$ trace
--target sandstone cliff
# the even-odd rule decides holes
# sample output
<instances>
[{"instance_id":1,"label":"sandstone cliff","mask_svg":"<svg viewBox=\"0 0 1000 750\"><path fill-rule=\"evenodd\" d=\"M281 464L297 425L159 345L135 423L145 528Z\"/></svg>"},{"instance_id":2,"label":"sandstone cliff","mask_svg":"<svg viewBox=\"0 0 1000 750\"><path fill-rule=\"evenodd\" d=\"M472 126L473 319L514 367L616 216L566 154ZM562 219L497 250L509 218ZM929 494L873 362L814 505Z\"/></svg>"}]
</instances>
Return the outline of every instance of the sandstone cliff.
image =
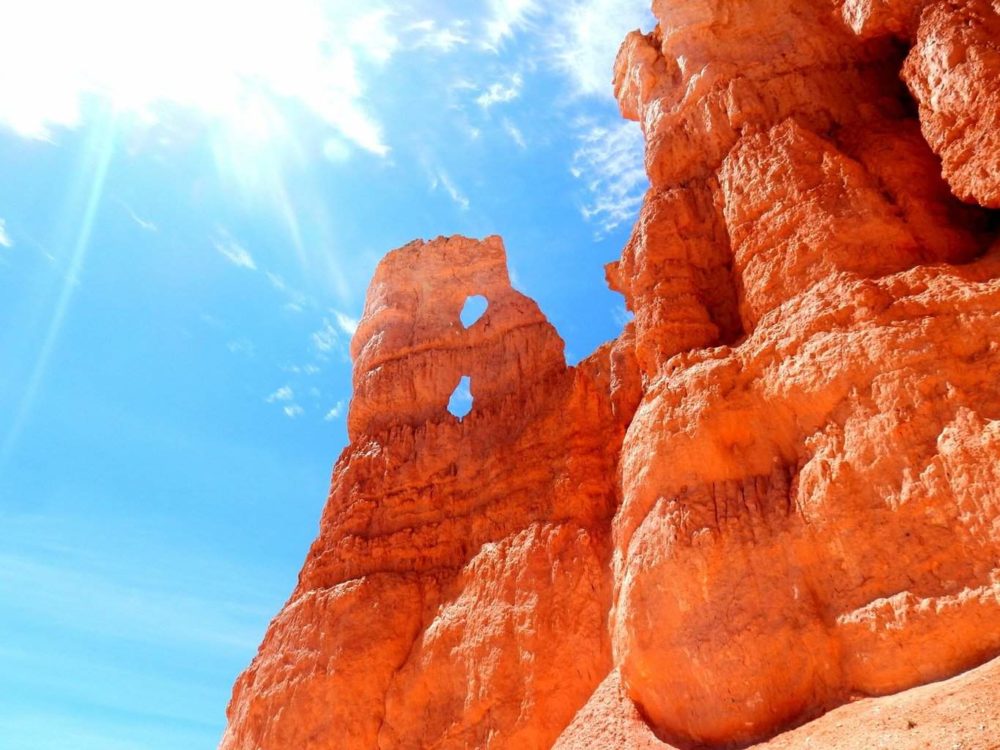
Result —
<instances>
[{"instance_id":1,"label":"sandstone cliff","mask_svg":"<svg viewBox=\"0 0 1000 750\"><path fill-rule=\"evenodd\" d=\"M983 0L655 0L656 30L626 38L615 66L615 89L624 115L642 124L650 188L630 242L606 274L636 317L618 337L575 367L566 366L561 340L533 302L510 287L500 239L441 238L396 249L378 266L352 348L355 365L348 446L337 463L320 530L293 593L234 690L222 750L332 750L336 748L651 748L765 745L774 748L936 747L955 737L967 748L1000 748L1000 661L937 684L1000 655L1000 247L996 209L1000 207L1000 3ZM461 377L470 376L474 410L461 420L444 408ZM487 312L466 329L458 315L470 294L488 298Z\"/></svg>"}]
</instances>

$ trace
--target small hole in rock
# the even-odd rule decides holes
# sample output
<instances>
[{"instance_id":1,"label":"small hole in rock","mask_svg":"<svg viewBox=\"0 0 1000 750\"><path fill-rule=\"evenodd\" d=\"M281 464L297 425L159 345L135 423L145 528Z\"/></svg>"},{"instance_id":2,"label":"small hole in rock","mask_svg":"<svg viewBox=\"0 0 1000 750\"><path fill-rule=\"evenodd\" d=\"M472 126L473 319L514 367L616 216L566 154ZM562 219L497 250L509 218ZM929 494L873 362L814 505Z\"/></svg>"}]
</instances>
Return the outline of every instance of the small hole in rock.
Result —
<instances>
[{"instance_id":1,"label":"small hole in rock","mask_svg":"<svg viewBox=\"0 0 1000 750\"><path fill-rule=\"evenodd\" d=\"M448 411L454 416L461 420L471 412L473 404L473 398L470 388L472 379L468 376L462 376L462 377L452 394L448 403Z\"/></svg>"},{"instance_id":2,"label":"small hole in rock","mask_svg":"<svg viewBox=\"0 0 1000 750\"><path fill-rule=\"evenodd\" d=\"M480 319L485 312L488 306L488 301L483 295L472 295L467 298L460 314L461 321L464 327L468 328Z\"/></svg>"}]
</instances>

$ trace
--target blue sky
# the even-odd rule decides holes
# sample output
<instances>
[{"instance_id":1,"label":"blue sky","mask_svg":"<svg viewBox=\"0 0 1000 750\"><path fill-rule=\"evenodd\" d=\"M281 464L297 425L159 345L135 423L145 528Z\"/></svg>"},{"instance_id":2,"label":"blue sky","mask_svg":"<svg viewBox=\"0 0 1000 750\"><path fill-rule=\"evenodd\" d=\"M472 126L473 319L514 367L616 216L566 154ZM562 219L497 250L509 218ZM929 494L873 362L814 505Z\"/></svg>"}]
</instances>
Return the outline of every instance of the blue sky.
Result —
<instances>
[{"instance_id":1,"label":"blue sky","mask_svg":"<svg viewBox=\"0 0 1000 750\"><path fill-rule=\"evenodd\" d=\"M374 266L385 252L414 238L456 233L504 236L516 286L536 299L564 338L571 363L619 332L625 313L619 296L606 290L602 264L619 256L645 186L639 129L620 120L608 80L615 51L626 30L653 25L644 0L437 2L284 2L279 13L236 1L35 0L0 10L0 168L0 647L0 744L7 750L167 750L216 747L231 686L288 594L316 528L334 461L346 443L344 418L350 395L349 343Z\"/></svg>"}]
</instances>

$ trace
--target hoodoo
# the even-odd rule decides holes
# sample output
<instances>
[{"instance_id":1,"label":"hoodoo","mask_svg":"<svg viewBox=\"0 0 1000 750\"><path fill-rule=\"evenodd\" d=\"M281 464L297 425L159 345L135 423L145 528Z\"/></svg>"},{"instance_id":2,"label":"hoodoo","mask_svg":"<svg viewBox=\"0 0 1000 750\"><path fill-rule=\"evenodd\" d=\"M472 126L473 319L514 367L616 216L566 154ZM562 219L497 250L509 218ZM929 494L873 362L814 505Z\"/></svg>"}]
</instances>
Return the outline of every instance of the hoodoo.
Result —
<instances>
[{"instance_id":1,"label":"hoodoo","mask_svg":"<svg viewBox=\"0 0 1000 750\"><path fill-rule=\"evenodd\" d=\"M512 288L500 239L440 238L395 249L378 265L352 346L354 377L348 445L336 465L326 509L295 589L234 691L221 750L531 749L747 747L792 748L1000 748L1000 310L1000 5L995 0L654 0L655 30L626 37L613 71L621 112L643 127L650 188L623 256L605 271L635 317L618 338L569 368L560 338L533 301ZM448 412L449 398L467 377L473 406L463 418ZM461 314L469 297L485 297L485 311L466 325Z\"/></svg>"}]
</instances>

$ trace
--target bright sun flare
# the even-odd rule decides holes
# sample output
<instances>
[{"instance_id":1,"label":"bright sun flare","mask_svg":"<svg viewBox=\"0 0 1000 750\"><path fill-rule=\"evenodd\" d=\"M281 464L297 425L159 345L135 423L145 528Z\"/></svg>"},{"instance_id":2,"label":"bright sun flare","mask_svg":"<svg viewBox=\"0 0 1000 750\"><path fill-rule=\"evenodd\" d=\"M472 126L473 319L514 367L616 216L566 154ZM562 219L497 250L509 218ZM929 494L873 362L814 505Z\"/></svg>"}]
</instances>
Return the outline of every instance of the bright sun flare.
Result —
<instances>
[{"instance_id":1,"label":"bright sun flare","mask_svg":"<svg viewBox=\"0 0 1000 750\"><path fill-rule=\"evenodd\" d=\"M0 15L0 66L7 72L0 80L0 120L23 136L52 139L54 128L78 126L89 97L108 102L116 110L155 120L163 106L183 107L249 136L269 138L280 134L286 104L292 103L319 118L344 139L365 150L380 155L388 152L379 127L360 104L359 65L383 62L391 54L392 39L385 31L386 13L358 10L360 4L335 0L290 0L280 3L250 3L233 0L99 0L83 3L73 0L34 0L17 5L8 3Z\"/></svg>"}]
</instances>

